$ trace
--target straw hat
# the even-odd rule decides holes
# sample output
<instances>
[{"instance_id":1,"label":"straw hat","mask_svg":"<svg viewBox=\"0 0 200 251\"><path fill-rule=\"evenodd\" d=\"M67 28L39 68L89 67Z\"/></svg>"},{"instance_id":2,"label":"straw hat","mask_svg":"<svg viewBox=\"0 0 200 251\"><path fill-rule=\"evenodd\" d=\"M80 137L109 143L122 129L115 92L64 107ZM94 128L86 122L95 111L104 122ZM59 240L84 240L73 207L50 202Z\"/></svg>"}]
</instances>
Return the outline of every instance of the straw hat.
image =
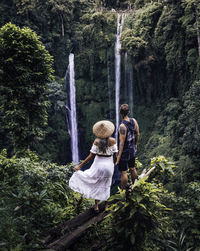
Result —
<instances>
[{"instance_id":1,"label":"straw hat","mask_svg":"<svg viewBox=\"0 0 200 251\"><path fill-rule=\"evenodd\" d=\"M93 133L94 133L96 137L101 138L106 138L110 137L113 133L115 129L115 127L113 123L107 120L103 120L101 121L100 121L94 124L93 129Z\"/></svg>"}]
</instances>

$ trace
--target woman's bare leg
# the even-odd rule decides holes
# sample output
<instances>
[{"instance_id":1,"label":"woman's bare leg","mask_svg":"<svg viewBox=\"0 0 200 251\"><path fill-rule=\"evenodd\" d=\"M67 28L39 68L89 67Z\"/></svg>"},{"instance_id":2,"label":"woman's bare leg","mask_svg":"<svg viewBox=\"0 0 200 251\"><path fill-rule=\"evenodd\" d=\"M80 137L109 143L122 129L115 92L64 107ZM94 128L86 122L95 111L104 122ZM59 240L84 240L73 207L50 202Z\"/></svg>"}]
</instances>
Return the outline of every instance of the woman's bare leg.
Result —
<instances>
[{"instance_id":1,"label":"woman's bare leg","mask_svg":"<svg viewBox=\"0 0 200 251\"><path fill-rule=\"evenodd\" d=\"M105 201L105 211L108 207L108 201Z\"/></svg>"},{"instance_id":2,"label":"woman's bare leg","mask_svg":"<svg viewBox=\"0 0 200 251\"><path fill-rule=\"evenodd\" d=\"M94 210L96 211L99 210L98 206L99 200L95 200Z\"/></svg>"}]
</instances>

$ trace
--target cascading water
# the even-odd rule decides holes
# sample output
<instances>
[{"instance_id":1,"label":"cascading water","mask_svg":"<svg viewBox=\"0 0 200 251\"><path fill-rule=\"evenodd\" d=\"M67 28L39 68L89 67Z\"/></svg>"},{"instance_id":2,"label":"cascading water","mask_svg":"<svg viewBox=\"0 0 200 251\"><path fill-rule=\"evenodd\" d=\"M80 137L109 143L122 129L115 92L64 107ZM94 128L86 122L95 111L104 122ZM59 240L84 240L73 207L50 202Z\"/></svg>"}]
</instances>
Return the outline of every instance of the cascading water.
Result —
<instances>
[{"instance_id":1,"label":"cascading water","mask_svg":"<svg viewBox=\"0 0 200 251\"><path fill-rule=\"evenodd\" d=\"M72 160L74 163L78 163L79 162L79 158L78 139L77 118L76 111L76 97L75 80L74 61L74 54L72 53L70 53L69 58L69 63L68 68L66 72L65 78L65 82L67 82L67 79L69 83L68 94L68 101L66 105L67 110L68 114L68 124L69 128L68 129L70 133L71 139L71 146L72 156Z\"/></svg>"},{"instance_id":2,"label":"cascading water","mask_svg":"<svg viewBox=\"0 0 200 251\"><path fill-rule=\"evenodd\" d=\"M133 98L133 67L131 63L129 66L129 78L130 76L128 84L130 92L129 90L129 100L130 112L133 117L133 104L134 106L133 101L134 101Z\"/></svg>"},{"instance_id":3,"label":"cascading water","mask_svg":"<svg viewBox=\"0 0 200 251\"><path fill-rule=\"evenodd\" d=\"M124 59L124 91L124 96L125 102L129 104L130 112L133 117L133 68L131 63L129 62L128 61L128 55L126 51Z\"/></svg>"},{"instance_id":4,"label":"cascading water","mask_svg":"<svg viewBox=\"0 0 200 251\"><path fill-rule=\"evenodd\" d=\"M125 52L124 59L124 82L123 95L124 99L127 99L128 95L129 97L128 82L128 68L127 70L128 65L127 52ZM126 103L129 101L124 101L122 102Z\"/></svg>"},{"instance_id":5,"label":"cascading water","mask_svg":"<svg viewBox=\"0 0 200 251\"><path fill-rule=\"evenodd\" d=\"M108 90L109 104L109 115L110 119L112 119L111 108L111 87L110 72L110 61L109 54L107 51L107 78Z\"/></svg>"},{"instance_id":6,"label":"cascading water","mask_svg":"<svg viewBox=\"0 0 200 251\"><path fill-rule=\"evenodd\" d=\"M119 111L120 93L120 88L121 70L121 51L120 53L121 47L121 43L120 38L121 36L123 23L125 18L125 14L123 12L122 16L121 14L118 14L117 21L117 30L115 42L115 99L116 123L116 133L115 137L117 140L117 134L119 123Z\"/></svg>"}]
</instances>

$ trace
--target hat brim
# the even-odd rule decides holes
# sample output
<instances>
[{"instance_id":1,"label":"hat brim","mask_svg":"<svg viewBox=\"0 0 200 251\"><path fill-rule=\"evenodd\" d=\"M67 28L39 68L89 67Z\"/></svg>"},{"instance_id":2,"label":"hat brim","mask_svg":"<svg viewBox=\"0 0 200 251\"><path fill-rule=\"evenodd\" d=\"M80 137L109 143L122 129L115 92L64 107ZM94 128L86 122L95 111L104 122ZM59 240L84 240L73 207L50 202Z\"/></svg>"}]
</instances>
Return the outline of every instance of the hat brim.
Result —
<instances>
[{"instance_id":1,"label":"hat brim","mask_svg":"<svg viewBox=\"0 0 200 251\"><path fill-rule=\"evenodd\" d=\"M113 133L115 129L115 127L113 123L107 120L104 120L100 121L94 124L93 128L93 132L96 137L101 138L106 138L110 137Z\"/></svg>"}]
</instances>

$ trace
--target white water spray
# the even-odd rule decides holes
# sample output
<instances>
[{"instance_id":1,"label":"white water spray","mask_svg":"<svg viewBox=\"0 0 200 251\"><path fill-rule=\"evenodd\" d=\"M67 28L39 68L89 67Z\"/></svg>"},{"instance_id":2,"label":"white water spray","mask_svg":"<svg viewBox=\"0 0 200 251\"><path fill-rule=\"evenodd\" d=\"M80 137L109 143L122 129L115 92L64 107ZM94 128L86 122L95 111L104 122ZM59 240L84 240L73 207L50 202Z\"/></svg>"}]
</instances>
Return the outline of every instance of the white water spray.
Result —
<instances>
[{"instance_id":1,"label":"white water spray","mask_svg":"<svg viewBox=\"0 0 200 251\"><path fill-rule=\"evenodd\" d=\"M117 21L117 30L115 44L115 98L116 124L116 131L115 138L117 139L118 130L119 122L119 112L120 94L120 89L121 71L121 51L120 53L121 47L121 43L120 38L121 36L123 23L125 18L125 14L118 14Z\"/></svg>"},{"instance_id":2,"label":"white water spray","mask_svg":"<svg viewBox=\"0 0 200 251\"><path fill-rule=\"evenodd\" d=\"M131 63L129 62L128 61L128 55L126 51L124 61L124 70L125 74L124 81L124 97L126 101L129 105L130 111L131 116L133 116L133 67Z\"/></svg>"},{"instance_id":3,"label":"white water spray","mask_svg":"<svg viewBox=\"0 0 200 251\"><path fill-rule=\"evenodd\" d=\"M129 77L130 75L129 82L129 91L130 89L129 94L129 100L130 112L133 117L133 108L134 104L133 95L134 95L133 90L133 83L134 85L133 80L133 67L131 63L129 66Z\"/></svg>"},{"instance_id":4,"label":"white water spray","mask_svg":"<svg viewBox=\"0 0 200 251\"><path fill-rule=\"evenodd\" d=\"M71 138L71 146L72 156L72 160L74 163L78 163L79 162L79 158L78 139L77 118L76 109L76 97L75 80L74 61L74 54L72 53L70 53L69 58L69 63L67 71L65 78L65 82L67 78L68 75L69 89L69 95L68 93L69 101L67 106L66 104L66 107L68 111L69 117L68 115L69 121L69 130Z\"/></svg>"},{"instance_id":5,"label":"white water spray","mask_svg":"<svg viewBox=\"0 0 200 251\"><path fill-rule=\"evenodd\" d=\"M107 52L107 77L108 91L109 105L109 116L110 120L112 119L111 110L111 87L110 72L110 60L108 50Z\"/></svg>"}]
</instances>

